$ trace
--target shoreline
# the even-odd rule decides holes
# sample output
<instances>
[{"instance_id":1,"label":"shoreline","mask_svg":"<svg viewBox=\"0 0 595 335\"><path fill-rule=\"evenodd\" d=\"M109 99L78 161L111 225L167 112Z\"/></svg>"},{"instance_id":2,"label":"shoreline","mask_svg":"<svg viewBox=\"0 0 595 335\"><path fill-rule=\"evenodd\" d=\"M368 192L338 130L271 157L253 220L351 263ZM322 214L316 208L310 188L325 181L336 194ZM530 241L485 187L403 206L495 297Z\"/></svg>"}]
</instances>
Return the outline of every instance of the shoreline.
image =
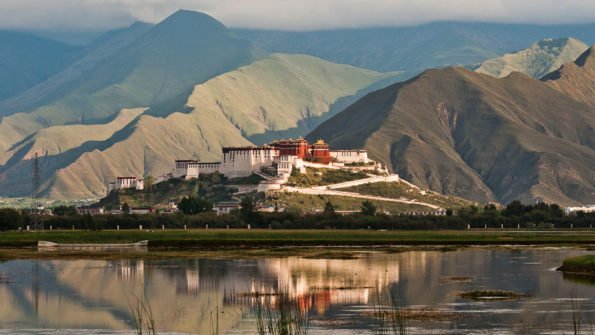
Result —
<instances>
[{"instance_id":1,"label":"shoreline","mask_svg":"<svg viewBox=\"0 0 595 335\"><path fill-rule=\"evenodd\" d=\"M276 230L202 229L196 230L136 231L130 230L89 232L85 231L6 232L0 233L0 261L19 259L124 259L137 258L148 259L208 257L221 258L311 256L326 253L328 257L349 257L366 252L383 252L392 253L410 251L450 251L468 248L578 248L586 250L595 250L595 230L542 230L538 231L498 230L427 230L423 231L395 230L383 231L361 230ZM39 240L65 244L91 244L96 245L134 243L139 241L148 240L147 250L71 250L67 248L58 250L38 250L37 245Z\"/></svg>"},{"instance_id":2,"label":"shoreline","mask_svg":"<svg viewBox=\"0 0 595 335\"><path fill-rule=\"evenodd\" d=\"M471 246L427 245L410 246L403 245L399 246L352 246L320 248L312 247L268 247L241 249L224 248L220 249L167 249L159 248L142 251L108 251L72 250L40 251L33 247L16 249L10 248L0 248L0 263L8 261L21 260L121 260L133 259L142 260L189 259L201 258L210 259L242 259L299 257L311 259L324 259L347 260L381 254L393 254L409 252L454 252L464 250L552 250L552 246L534 245L475 245ZM557 250L589 250L579 246L568 245L556 247Z\"/></svg>"}]
</instances>

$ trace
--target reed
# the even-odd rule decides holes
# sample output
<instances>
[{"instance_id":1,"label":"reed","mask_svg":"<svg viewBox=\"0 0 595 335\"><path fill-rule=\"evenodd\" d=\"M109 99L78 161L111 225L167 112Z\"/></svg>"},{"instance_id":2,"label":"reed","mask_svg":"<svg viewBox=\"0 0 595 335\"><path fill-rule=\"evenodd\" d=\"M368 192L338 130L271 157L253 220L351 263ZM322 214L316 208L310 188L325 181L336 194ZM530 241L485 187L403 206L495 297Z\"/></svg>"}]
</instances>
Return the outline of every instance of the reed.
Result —
<instances>
[{"instance_id":1,"label":"reed","mask_svg":"<svg viewBox=\"0 0 595 335\"><path fill-rule=\"evenodd\" d=\"M148 301L145 297L141 297L133 295L128 300L129 306L133 319L135 329L137 335L157 335L156 325L154 319L152 310Z\"/></svg>"},{"instance_id":2,"label":"reed","mask_svg":"<svg viewBox=\"0 0 595 335\"><path fill-rule=\"evenodd\" d=\"M293 299L286 293L280 291L273 295L258 297L254 297L254 310L256 317L257 334L262 335L307 335L308 329L308 310L299 302L309 301L311 297L300 297L300 299Z\"/></svg>"},{"instance_id":3,"label":"reed","mask_svg":"<svg viewBox=\"0 0 595 335\"><path fill-rule=\"evenodd\" d=\"M399 297L389 289L387 293L376 292L376 303L374 306L374 314L377 320L378 324L375 330L376 335L408 335L407 317L406 312L400 305Z\"/></svg>"}]
</instances>

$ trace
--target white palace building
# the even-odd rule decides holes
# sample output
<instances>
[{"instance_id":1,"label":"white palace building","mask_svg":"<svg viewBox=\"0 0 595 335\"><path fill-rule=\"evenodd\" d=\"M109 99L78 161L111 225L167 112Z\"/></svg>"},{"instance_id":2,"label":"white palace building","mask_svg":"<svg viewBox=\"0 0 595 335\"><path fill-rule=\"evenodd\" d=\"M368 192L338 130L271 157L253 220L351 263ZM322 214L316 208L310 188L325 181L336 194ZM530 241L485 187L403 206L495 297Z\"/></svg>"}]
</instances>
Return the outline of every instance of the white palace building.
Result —
<instances>
[{"instance_id":1,"label":"white palace building","mask_svg":"<svg viewBox=\"0 0 595 335\"><path fill-rule=\"evenodd\" d=\"M304 174L306 166L337 168L350 164L369 164L374 163L368 157L366 150L330 150L328 144L321 140L313 144L309 144L305 139L278 140L262 146L228 147L223 147L223 160L219 162L201 162L197 160L176 160L174 169L170 174L159 177L154 182L158 183L172 178L183 179L196 179L202 174L220 173L229 178L247 177L255 173L259 173L266 169L267 174L278 179L268 182L274 184L281 180L286 180L294 169ZM118 177L115 182L110 183L109 191L124 189L137 189L142 190L144 186L143 180L135 177Z\"/></svg>"},{"instance_id":2,"label":"white palace building","mask_svg":"<svg viewBox=\"0 0 595 335\"><path fill-rule=\"evenodd\" d=\"M140 178L134 177L117 177L115 182L110 182L108 192L115 190L128 189L144 190L144 180Z\"/></svg>"},{"instance_id":3,"label":"white palace building","mask_svg":"<svg viewBox=\"0 0 595 335\"><path fill-rule=\"evenodd\" d=\"M207 174L218 172L229 178L247 177L254 173L267 169L273 170L278 177L288 177L295 168L304 173L306 165L322 165L327 166L332 165L341 166L360 163L365 164L372 162L368 158L366 150L330 150L328 145L321 140L310 146L305 139L275 141L267 145L244 147L223 147L223 162L200 162L196 160L176 160L172 177L177 178L190 179L197 178L201 174Z\"/></svg>"}]
</instances>

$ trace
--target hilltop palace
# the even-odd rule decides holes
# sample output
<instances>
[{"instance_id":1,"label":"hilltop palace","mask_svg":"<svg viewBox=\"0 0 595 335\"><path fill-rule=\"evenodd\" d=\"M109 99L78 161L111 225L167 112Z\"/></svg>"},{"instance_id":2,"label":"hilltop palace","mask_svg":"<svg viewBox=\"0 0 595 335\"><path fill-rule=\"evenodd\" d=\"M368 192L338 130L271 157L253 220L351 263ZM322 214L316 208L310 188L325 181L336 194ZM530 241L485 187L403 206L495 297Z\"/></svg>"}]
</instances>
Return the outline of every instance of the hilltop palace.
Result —
<instances>
[{"instance_id":1,"label":"hilltop palace","mask_svg":"<svg viewBox=\"0 0 595 335\"><path fill-rule=\"evenodd\" d=\"M262 175L262 171L269 176L273 176L259 186L259 191L265 191L269 189L279 188L281 184L285 183L294 169L301 173L305 172L306 166L325 168L339 168L349 164L373 164L365 150L330 150L329 145L322 140L310 145L305 139L276 140L266 145L241 147L223 147L223 162L201 162L197 160L176 160L173 172L167 175L156 178L155 183L172 178L183 179L193 179L198 178L200 174L220 173L229 178L247 177L254 173ZM129 188L143 189L142 179L134 177L118 177L115 182L110 183L110 190L124 189Z\"/></svg>"}]
</instances>

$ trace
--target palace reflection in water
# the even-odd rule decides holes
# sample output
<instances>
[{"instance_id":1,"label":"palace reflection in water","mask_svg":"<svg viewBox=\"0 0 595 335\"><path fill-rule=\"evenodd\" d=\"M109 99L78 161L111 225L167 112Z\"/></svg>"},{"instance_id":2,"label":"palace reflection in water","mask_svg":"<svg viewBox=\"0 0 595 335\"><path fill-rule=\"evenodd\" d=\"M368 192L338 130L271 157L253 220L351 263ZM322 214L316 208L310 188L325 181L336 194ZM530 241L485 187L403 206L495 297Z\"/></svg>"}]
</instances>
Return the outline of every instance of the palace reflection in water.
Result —
<instances>
[{"instance_id":1,"label":"palace reflection in water","mask_svg":"<svg viewBox=\"0 0 595 335\"><path fill-rule=\"evenodd\" d=\"M410 322L413 332L425 332L422 328L439 329L443 332L456 328L458 333L472 333L484 329L499 329L504 333L540 333L550 329L566 330L572 321L570 297L579 297L585 314L594 311L595 286L565 280L561 274L550 270L565 258L583 252L568 250L464 250L455 252L409 252L394 254L362 253L355 259L309 259L297 257L241 260L225 259L166 260L154 261L132 260L106 261L82 260L41 261L27 260L0 263L0 328L5 329L48 329L98 329L118 331L131 329L132 321L129 304L132 297L143 297L150 303L157 326L165 332L209 334L216 312L221 332L250 333L255 330L251 311L256 293L284 292L309 312L315 328L326 329L316 320L350 320L343 326L335 326L335 332L350 334L360 333L374 324L364 313L374 307L378 294L390 290L397 293L403 306L416 308L429 306L437 309L461 313L462 317L448 322ZM456 292L480 288L513 290L530 294L532 298L503 302L477 302L462 300ZM443 280L449 276L470 276L474 281L453 283Z\"/></svg>"}]
</instances>

